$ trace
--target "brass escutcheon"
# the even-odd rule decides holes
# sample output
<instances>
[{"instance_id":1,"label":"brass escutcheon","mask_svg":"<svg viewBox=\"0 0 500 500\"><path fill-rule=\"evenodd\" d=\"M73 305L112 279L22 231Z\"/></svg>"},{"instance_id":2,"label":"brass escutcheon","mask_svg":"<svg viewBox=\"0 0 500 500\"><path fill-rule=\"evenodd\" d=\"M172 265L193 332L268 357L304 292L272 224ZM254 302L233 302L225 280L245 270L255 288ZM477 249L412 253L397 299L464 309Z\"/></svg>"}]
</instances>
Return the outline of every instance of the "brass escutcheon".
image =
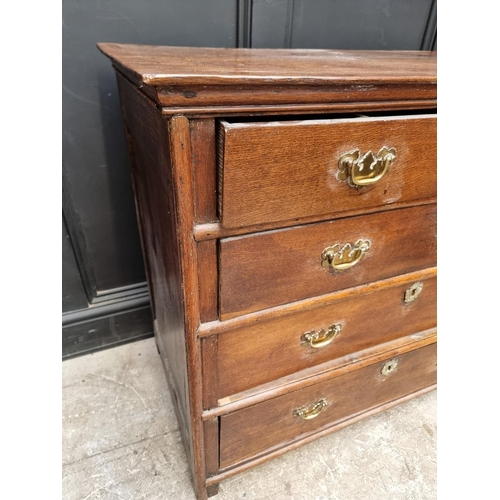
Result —
<instances>
[{"instance_id":1,"label":"brass escutcheon","mask_svg":"<svg viewBox=\"0 0 500 500\"><path fill-rule=\"evenodd\" d=\"M405 291L404 298L404 302L406 303L410 303L416 300L422 291L423 287L423 283L421 282L415 282Z\"/></svg>"},{"instance_id":2,"label":"brass escutcheon","mask_svg":"<svg viewBox=\"0 0 500 500\"><path fill-rule=\"evenodd\" d=\"M393 373L396 369L398 364L398 360L399 359L395 358L384 363L381 370L381 374L384 376L388 376Z\"/></svg>"},{"instance_id":3,"label":"brass escutcheon","mask_svg":"<svg viewBox=\"0 0 500 500\"><path fill-rule=\"evenodd\" d=\"M318 416L324 409L328 404L325 398L323 398L318 401L306 405L298 408L293 411L293 416L301 418L305 420L309 420L314 418Z\"/></svg>"},{"instance_id":4,"label":"brass escutcheon","mask_svg":"<svg viewBox=\"0 0 500 500\"><path fill-rule=\"evenodd\" d=\"M321 256L321 265L326 268L330 268L336 271L343 271L352 267L358 263L366 252L370 249L371 243L369 240L360 239L353 245L347 243L343 245L339 244L324 249Z\"/></svg>"},{"instance_id":5,"label":"brass escutcheon","mask_svg":"<svg viewBox=\"0 0 500 500\"><path fill-rule=\"evenodd\" d=\"M396 158L396 149L383 146L375 156L370 150L360 158L360 150L355 150L351 152L342 154L339 159L338 168L337 179L342 182L347 181L350 186L360 188L374 184L389 172L390 167Z\"/></svg>"},{"instance_id":6,"label":"brass escutcheon","mask_svg":"<svg viewBox=\"0 0 500 500\"><path fill-rule=\"evenodd\" d=\"M302 344L306 344L313 348L321 348L326 346L330 344L340 333L342 327L341 324L332 324L327 330L321 329L317 332L313 330L307 332L302 335L300 339Z\"/></svg>"}]
</instances>

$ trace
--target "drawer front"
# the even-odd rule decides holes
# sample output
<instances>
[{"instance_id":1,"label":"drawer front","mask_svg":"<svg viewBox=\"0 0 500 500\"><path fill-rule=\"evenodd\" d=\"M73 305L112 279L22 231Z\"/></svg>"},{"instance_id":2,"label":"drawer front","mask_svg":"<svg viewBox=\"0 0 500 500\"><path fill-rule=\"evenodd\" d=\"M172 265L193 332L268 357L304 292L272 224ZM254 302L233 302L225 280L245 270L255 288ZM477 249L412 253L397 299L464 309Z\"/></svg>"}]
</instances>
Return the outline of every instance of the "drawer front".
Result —
<instances>
[{"instance_id":1,"label":"drawer front","mask_svg":"<svg viewBox=\"0 0 500 500\"><path fill-rule=\"evenodd\" d=\"M221 417L220 440L220 466L224 468L259 454L270 448L315 431L355 414L394 400L433 385L436 381L436 343L431 345L343 374L319 383L291 393L283 395ZM313 417L308 420L302 417ZM327 401L324 408L322 402Z\"/></svg>"},{"instance_id":2,"label":"drawer front","mask_svg":"<svg viewBox=\"0 0 500 500\"><path fill-rule=\"evenodd\" d=\"M311 297L435 266L436 262L436 206L432 204L354 217L246 236L222 239L220 243L220 318L224 319L286 303ZM329 260L322 260L325 250L334 248L338 243L337 256L332 260L333 265L340 260L351 260L352 267L340 271L327 267ZM349 243L355 247L358 241L368 242L369 248L358 245L356 249L343 246Z\"/></svg>"},{"instance_id":3,"label":"drawer front","mask_svg":"<svg viewBox=\"0 0 500 500\"><path fill-rule=\"evenodd\" d=\"M294 313L220 334L218 341L219 398L232 395L321 363L417 332L436 327L436 277L420 280L414 280L364 295L358 295L309 310ZM419 295L412 300L410 296L416 282L422 286Z\"/></svg>"},{"instance_id":4,"label":"drawer front","mask_svg":"<svg viewBox=\"0 0 500 500\"><path fill-rule=\"evenodd\" d=\"M219 206L222 225L228 228L322 216L330 218L333 214L436 197L436 115L423 115L385 118L362 118L339 120L313 120L296 122L244 123L231 124L221 121L219 143ZM344 155L358 150L359 156L350 182L339 180L339 160ZM387 155L380 151L384 146L395 151L395 159L386 163ZM363 172L369 171L372 164L372 176L364 177ZM365 156L371 151L374 156Z\"/></svg>"}]
</instances>

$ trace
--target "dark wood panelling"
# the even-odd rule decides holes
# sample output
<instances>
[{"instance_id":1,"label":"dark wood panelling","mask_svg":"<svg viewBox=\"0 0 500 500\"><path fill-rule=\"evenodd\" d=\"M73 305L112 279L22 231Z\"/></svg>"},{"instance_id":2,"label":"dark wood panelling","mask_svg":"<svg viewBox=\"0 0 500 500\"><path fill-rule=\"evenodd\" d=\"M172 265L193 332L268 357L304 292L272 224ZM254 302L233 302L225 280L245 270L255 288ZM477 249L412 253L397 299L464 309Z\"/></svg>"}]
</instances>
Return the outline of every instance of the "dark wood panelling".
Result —
<instances>
[{"instance_id":1,"label":"dark wood panelling","mask_svg":"<svg viewBox=\"0 0 500 500\"><path fill-rule=\"evenodd\" d=\"M213 476L219 472L219 418L213 418L203 423L204 427L204 446L207 451L206 472L207 477ZM207 496L212 496L218 494L218 484L213 484L207 491Z\"/></svg>"},{"instance_id":2,"label":"dark wood panelling","mask_svg":"<svg viewBox=\"0 0 500 500\"><path fill-rule=\"evenodd\" d=\"M217 319L218 293L217 253L217 242L214 240L198 243L199 286L200 308L200 318L201 322L207 322Z\"/></svg>"},{"instance_id":3,"label":"dark wood panelling","mask_svg":"<svg viewBox=\"0 0 500 500\"><path fill-rule=\"evenodd\" d=\"M320 105L312 103L306 104L253 105L253 104L232 106L180 107L171 107L162 109L162 113L167 116L172 116L178 114L188 114L194 118L207 117L253 116L272 115L275 117L279 115L285 115L290 116L291 114L308 115L331 115L332 113L355 112L365 113L378 110L395 111L424 110L435 109L437 104L437 98L432 99L382 101L377 102L371 101L363 101L351 103L347 102L328 103L324 103Z\"/></svg>"},{"instance_id":4,"label":"dark wood panelling","mask_svg":"<svg viewBox=\"0 0 500 500\"><path fill-rule=\"evenodd\" d=\"M148 289L148 297L149 297L153 320L156 316L155 298L152 285L154 280L154 277L151 268L151 266L145 245L147 236L145 232L148 222L147 216L141 211L147 208L139 204L139 187L136 183L137 171L138 167L136 163L134 152L134 143L132 135L126 125L124 125L127 142L127 146L131 172L132 174L132 184L134 192L134 197L137 220L139 226L139 230L141 246L143 256L146 275L149 284Z\"/></svg>"},{"instance_id":5,"label":"dark wood panelling","mask_svg":"<svg viewBox=\"0 0 500 500\"><path fill-rule=\"evenodd\" d=\"M196 119L190 120L191 143L195 196L195 221L198 223L208 222L217 220L216 213L216 179L214 174L215 170L216 156L215 120L208 118L206 119Z\"/></svg>"},{"instance_id":6,"label":"dark wood panelling","mask_svg":"<svg viewBox=\"0 0 500 500\"><path fill-rule=\"evenodd\" d=\"M200 322L199 283L197 245L191 233L195 222L194 195L194 181L191 145L192 141L190 127L188 118L184 116L174 116L168 122L168 129L173 175L174 190L177 202L176 211L177 224L176 228L179 247L182 284L182 293L185 327L185 364L188 375L188 382L187 391L190 411L189 428L191 437L192 455L192 468L197 499L204 500L207 494L206 485L206 462L213 463L214 460L206 455L203 425L199 417L203 408L202 366L201 343L196 335ZM172 356L180 357L180 351L173 351Z\"/></svg>"},{"instance_id":7,"label":"dark wood panelling","mask_svg":"<svg viewBox=\"0 0 500 500\"><path fill-rule=\"evenodd\" d=\"M216 155L215 122L212 118L206 119L194 119L189 121L192 170L193 174L194 206L194 218L196 222L216 220ZM202 322L211 321L217 318L217 258L216 241L202 242L197 245L199 277L198 275L199 285L198 289L200 306L200 318Z\"/></svg>"},{"instance_id":8,"label":"dark wood panelling","mask_svg":"<svg viewBox=\"0 0 500 500\"><path fill-rule=\"evenodd\" d=\"M151 288L155 303L163 305L156 313L156 333L164 349L162 353L168 358L169 371L172 375L171 383L178 398L183 422L188 422L189 404L186 390L187 380L184 343L185 327L182 306L181 273L179 261L180 250L177 237L176 202L174 195L171 160L166 122L149 101L120 76L118 80L124 112L124 119L130 134L130 139L133 149L135 182L137 202L143 223L143 233L146 241L144 247L148 249L148 260L152 277ZM169 355L176 352L175 356Z\"/></svg>"},{"instance_id":9,"label":"dark wood panelling","mask_svg":"<svg viewBox=\"0 0 500 500\"><path fill-rule=\"evenodd\" d=\"M218 392L218 383L219 385L217 364L218 352L218 336L210 336L201 340L202 358L203 390L203 407L205 410L215 406L217 406Z\"/></svg>"}]
</instances>

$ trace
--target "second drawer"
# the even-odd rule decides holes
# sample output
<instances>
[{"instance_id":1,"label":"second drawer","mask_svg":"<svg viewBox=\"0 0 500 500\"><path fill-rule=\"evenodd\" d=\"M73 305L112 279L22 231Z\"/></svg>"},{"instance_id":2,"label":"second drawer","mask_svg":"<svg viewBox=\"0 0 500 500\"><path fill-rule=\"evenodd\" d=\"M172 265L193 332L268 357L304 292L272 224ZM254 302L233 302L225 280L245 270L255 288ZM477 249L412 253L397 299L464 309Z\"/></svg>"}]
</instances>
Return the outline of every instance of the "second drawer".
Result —
<instances>
[{"instance_id":1,"label":"second drawer","mask_svg":"<svg viewBox=\"0 0 500 500\"><path fill-rule=\"evenodd\" d=\"M436 262L436 204L431 204L279 230L222 239L220 243L219 267L220 271L220 319L225 319L287 303L435 266Z\"/></svg>"},{"instance_id":2,"label":"second drawer","mask_svg":"<svg viewBox=\"0 0 500 500\"><path fill-rule=\"evenodd\" d=\"M219 335L218 344L218 394L220 399L331 360L407 335L436 327L436 277L428 271L423 278L399 279L394 283L380 284L378 291L369 291L304 310L290 313L241 327Z\"/></svg>"}]
</instances>

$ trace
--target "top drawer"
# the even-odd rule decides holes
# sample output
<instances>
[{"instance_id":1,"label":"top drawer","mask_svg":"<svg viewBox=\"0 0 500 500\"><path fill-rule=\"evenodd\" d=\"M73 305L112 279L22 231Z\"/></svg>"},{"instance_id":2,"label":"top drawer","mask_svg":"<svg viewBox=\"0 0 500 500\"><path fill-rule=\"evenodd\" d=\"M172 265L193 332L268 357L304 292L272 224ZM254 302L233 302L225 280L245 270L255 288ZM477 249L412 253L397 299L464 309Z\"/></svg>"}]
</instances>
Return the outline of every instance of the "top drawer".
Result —
<instances>
[{"instance_id":1,"label":"top drawer","mask_svg":"<svg viewBox=\"0 0 500 500\"><path fill-rule=\"evenodd\" d=\"M368 209L394 203L404 203L436 196L436 115L410 115L393 117L373 117L296 121L282 121L259 123L229 123L222 120L219 124L219 209L221 222L224 227L231 228L311 217L331 217L336 213ZM396 156L391 162L391 153Z\"/></svg>"}]
</instances>

